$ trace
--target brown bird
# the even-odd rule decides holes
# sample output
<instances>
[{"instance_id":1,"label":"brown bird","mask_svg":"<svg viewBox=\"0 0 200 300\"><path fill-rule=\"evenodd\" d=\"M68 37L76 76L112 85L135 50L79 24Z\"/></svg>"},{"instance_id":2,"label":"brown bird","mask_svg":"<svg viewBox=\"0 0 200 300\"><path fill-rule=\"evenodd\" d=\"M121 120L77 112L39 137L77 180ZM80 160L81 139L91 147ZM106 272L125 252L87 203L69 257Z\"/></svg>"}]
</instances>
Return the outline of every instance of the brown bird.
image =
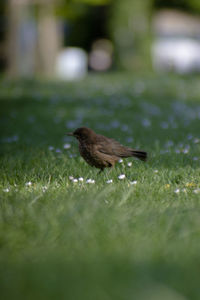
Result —
<instances>
[{"instance_id":1,"label":"brown bird","mask_svg":"<svg viewBox=\"0 0 200 300\"><path fill-rule=\"evenodd\" d=\"M81 155L88 164L95 167L100 169L102 171L107 167L113 167L118 160L122 158L125 158L133 156L145 162L147 158L147 153L143 151L133 149L122 145L118 142L113 139L97 134L89 128L85 127L82 127L77 129L73 132L68 133L68 135L73 136L77 138L79 142L79 150Z\"/></svg>"}]
</instances>

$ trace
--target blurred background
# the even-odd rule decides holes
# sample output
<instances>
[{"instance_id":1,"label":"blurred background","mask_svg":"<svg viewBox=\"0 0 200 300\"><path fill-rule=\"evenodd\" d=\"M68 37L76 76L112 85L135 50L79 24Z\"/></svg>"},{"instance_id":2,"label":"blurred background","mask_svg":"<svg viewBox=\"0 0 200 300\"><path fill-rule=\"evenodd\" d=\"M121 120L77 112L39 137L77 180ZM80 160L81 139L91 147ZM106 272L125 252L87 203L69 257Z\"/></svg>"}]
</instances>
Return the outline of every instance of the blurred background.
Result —
<instances>
[{"instance_id":1,"label":"blurred background","mask_svg":"<svg viewBox=\"0 0 200 300\"><path fill-rule=\"evenodd\" d=\"M119 70L127 70L131 71L150 70L161 72L172 71L180 73L200 72L200 0L194 0L72 0L0 0L0 73L12 77L29 77L42 76L50 78L73 79L84 77L90 71L101 72Z\"/></svg>"},{"instance_id":2,"label":"blurred background","mask_svg":"<svg viewBox=\"0 0 200 300\"><path fill-rule=\"evenodd\" d=\"M1 299L56 300L91 300L199 300L200 256L200 134L199 128L200 116L200 0L0 0L0 273ZM99 175L80 158L76 141L65 134L81 126L87 126L126 145L147 151L150 157L146 165L134 160L131 168L124 160L112 172ZM118 174L126 175L125 181L119 179Z\"/></svg>"}]
</instances>

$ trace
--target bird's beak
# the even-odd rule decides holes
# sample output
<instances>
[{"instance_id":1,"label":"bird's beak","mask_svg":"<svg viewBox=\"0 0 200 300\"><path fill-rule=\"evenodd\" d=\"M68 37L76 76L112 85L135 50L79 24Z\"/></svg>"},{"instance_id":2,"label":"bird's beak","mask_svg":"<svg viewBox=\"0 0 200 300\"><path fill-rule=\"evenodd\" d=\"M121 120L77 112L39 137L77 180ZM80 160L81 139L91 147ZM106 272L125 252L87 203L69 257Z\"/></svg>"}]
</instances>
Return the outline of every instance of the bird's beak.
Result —
<instances>
[{"instance_id":1,"label":"bird's beak","mask_svg":"<svg viewBox=\"0 0 200 300\"><path fill-rule=\"evenodd\" d=\"M67 135L69 136L73 136L74 135L73 132L68 132Z\"/></svg>"}]
</instances>

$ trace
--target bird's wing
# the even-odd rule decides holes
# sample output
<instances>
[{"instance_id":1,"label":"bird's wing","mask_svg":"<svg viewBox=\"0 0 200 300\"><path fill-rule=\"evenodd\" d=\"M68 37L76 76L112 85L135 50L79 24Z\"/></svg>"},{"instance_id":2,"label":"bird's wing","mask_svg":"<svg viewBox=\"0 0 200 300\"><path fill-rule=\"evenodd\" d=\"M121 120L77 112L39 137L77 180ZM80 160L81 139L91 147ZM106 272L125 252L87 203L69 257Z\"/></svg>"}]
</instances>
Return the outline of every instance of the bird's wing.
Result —
<instances>
[{"instance_id":1,"label":"bird's wing","mask_svg":"<svg viewBox=\"0 0 200 300\"><path fill-rule=\"evenodd\" d=\"M132 149L125 147L118 142L116 140L99 135L97 146L98 151L105 154L112 156L120 157L124 157L131 156Z\"/></svg>"}]
</instances>

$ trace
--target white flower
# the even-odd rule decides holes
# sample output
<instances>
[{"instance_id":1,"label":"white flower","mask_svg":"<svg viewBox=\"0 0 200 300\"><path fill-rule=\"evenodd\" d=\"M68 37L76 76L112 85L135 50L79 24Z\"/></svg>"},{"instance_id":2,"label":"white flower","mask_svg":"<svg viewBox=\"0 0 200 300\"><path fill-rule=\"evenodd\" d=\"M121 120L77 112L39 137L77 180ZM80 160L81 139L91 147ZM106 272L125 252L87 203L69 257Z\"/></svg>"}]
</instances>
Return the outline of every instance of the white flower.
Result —
<instances>
[{"instance_id":1,"label":"white flower","mask_svg":"<svg viewBox=\"0 0 200 300\"><path fill-rule=\"evenodd\" d=\"M55 151L57 153L61 153L62 151L61 150L57 148Z\"/></svg>"},{"instance_id":2,"label":"white flower","mask_svg":"<svg viewBox=\"0 0 200 300\"><path fill-rule=\"evenodd\" d=\"M75 183L79 182L78 181L78 179L74 178L73 181Z\"/></svg>"},{"instance_id":3,"label":"white flower","mask_svg":"<svg viewBox=\"0 0 200 300\"><path fill-rule=\"evenodd\" d=\"M125 174L122 174L118 176L118 179L122 180L125 179L126 175L125 177Z\"/></svg>"},{"instance_id":4,"label":"white flower","mask_svg":"<svg viewBox=\"0 0 200 300\"><path fill-rule=\"evenodd\" d=\"M119 163L123 163L123 159L119 159L118 161Z\"/></svg>"},{"instance_id":5,"label":"white flower","mask_svg":"<svg viewBox=\"0 0 200 300\"><path fill-rule=\"evenodd\" d=\"M83 182L84 178L83 180L83 177L81 177L77 179L81 182Z\"/></svg>"},{"instance_id":6,"label":"white flower","mask_svg":"<svg viewBox=\"0 0 200 300\"><path fill-rule=\"evenodd\" d=\"M199 138L195 138L194 141L194 143L199 143L200 141L200 139Z\"/></svg>"},{"instance_id":7,"label":"white flower","mask_svg":"<svg viewBox=\"0 0 200 300\"><path fill-rule=\"evenodd\" d=\"M200 188L198 188L193 191L196 195L197 194L200 193Z\"/></svg>"},{"instance_id":8,"label":"white flower","mask_svg":"<svg viewBox=\"0 0 200 300\"><path fill-rule=\"evenodd\" d=\"M118 128L120 125L119 121L115 120L111 122L111 127L116 128Z\"/></svg>"},{"instance_id":9,"label":"white flower","mask_svg":"<svg viewBox=\"0 0 200 300\"><path fill-rule=\"evenodd\" d=\"M160 126L162 127L160 128L167 129L168 129L169 126L167 122L161 122Z\"/></svg>"},{"instance_id":10,"label":"white flower","mask_svg":"<svg viewBox=\"0 0 200 300\"><path fill-rule=\"evenodd\" d=\"M44 192L49 188L47 186L43 186L42 189L43 193Z\"/></svg>"},{"instance_id":11,"label":"white flower","mask_svg":"<svg viewBox=\"0 0 200 300\"><path fill-rule=\"evenodd\" d=\"M95 180L91 179L88 179L87 178L86 183L93 183L91 184L95 183Z\"/></svg>"},{"instance_id":12,"label":"white flower","mask_svg":"<svg viewBox=\"0 0 200 300\"><path fill-rule=\"evenodd\" d=\"M26 182L25 185L27 186L31 186L32 184L32 182L28 181L30 182Z\"/></svg>"},{"instance_id":13,"label":"white flower","mask_svg":"<svg viewBox=\"0 0 200 300\"><path fill-rule=\"evenodd\" d=\"M169 142L168 140L165 146L168 147L172 147L174 145L173 141L169 140Z\"/></svg>"},{"instance_id":14,"label":"white flower","mask_svg":"<svg viewBox=\"0 0 200 300\"><path fill-rule=\"evenodd\" d=\"M111 179L109 180L107 180L106 183L109 184L113 182L113 180Z\"/></svg>"},{"instance_id":15,"label":"white flower","mask_svg":"<svg viewBox=\"0 0 200 300\"><path fill-rule=\"evenodd\" d=\"M157 168L155 171L154 169L154 173L158 173L158 172Z\"/></svg>"},{"instance_id":16,"label":"white flower","mask_svg":"<svg viewBox=\"0 0 200 300\"><path fill-rule=\"evenodd\" d=\"M145 127L147 127L151 126L151 121L148 119L143 119L142 121L142 125Z\"/></svg>"},{"instance_id":17,"label":"white flower","mask_svg":"<svg viewBox=\"0 0 200 300\"><path fill-rule=\"evenodd\" d=\"M129 167L133 166L132 165L132 162L128 162L127 165Z\"/></svg>"},{"instance_id":18,"label":"white flower","mask_svg":"<svg viewBox=\"0 0 200 300\"><path fill-rule=\"evenodd\" d=\"M19 140L17 139L19 139L17 135L14 135L12 138L12 140L15 142Z\"/></svg>"},{"instance_id":19,"label":"white flower","mask_svg":"<svg viewBox=\"0 0 200 300\"><path fill-rule=\"evenodd\" d=\"M184 150L183 148L183 153L186 154L189 152L189 149L185 148Z\"/></svg>"},{"instance_id":20,"label":"white flower","mask_svg":"<svg viewBox=\"0 0 200 300\"><path fill-rule=\"evenodd\" d=\"M167 149L163 150L160 150L160 154L163 154L171 152Z\"/></svg>"},{"instance_id":21,"label":"white flower","mask_svg":"<svg viewBox=\"0 0 200 300\"><path fill-rule=\"evenodd\" d=\"M174 193L179 193L180 191L180 189L176 189L175 191L174 189Z\"/></svg>"},{"instance_id":22,"label":"white flower","mask_svg":"<svg viewBox=\"0 0 200 300\"><path fill-rule=\"evenodd\" d=\"M187 140L190 140L194 137L193 136L192 134L188 134L187 138L189 139Z\"/></svg>"},{"instance_id":23,"label":"white flower","mask_svg":"<svg viewBox=\"0 0 200 300\"><path fill-rule=\"evenodd\" d=\"M3 192L9 192L11 190L9 188L5 188L4 190L3 188Z\"/></svg>"},{"instance_id":24,"label":"white flower","mask_svg":"<svg viewBox=\"0 0 200 300\"><path fill-rule=\"evenodd\" d=\"M1 140L4 142L7 143L17 142L18 141L18 137L19 136L15 135L11 137L7 137Z\"/></svg>"},{"instance_id":25,"label":"white flower","mask_svg":"<svg viewBox=\"0 0 200 300\"><path fill-rule=\"evenodd\" d=\"M75 178L73 176L69 176L69 180L73 181L72 180Z\"/></svg>"},{"instance_id":26,"label":"white flower","mask_svg":"<svg viewBox=\"0 0 200 300\"><path fill-rule=\"evenodd\" d=\"M71 148L71 144L67 143L63 145L63 148L66 149L70 149Z\"/></svg>"},{"instance_id":27,"label":"white flower","mask_svg":"<svg viewBox=\"0 0 200 300\"><path fill-rule=\"evenodd\" d=\"M128 137L127 136L126 141L129 143L133 142L133 138L132 137Z\"/></svg>"},{"instance_id":28,"label":"white flower","mask_svg":"<svg viewBox=\"0 0 200 300\"><path fill-rule=\"evenodd\" d=\"M130 184L132 185L136 185L137 183L136 179L135 181L131 181Z\"/></svg>"},{"instance_id":29,"label":"white flower","mask_svg":"<svg viewBox=\"0 0 200 300\"><path fill-rule=\"evenodd\" d=\"M128 131L128 126L125 124L123 124L121 128L122 130L123 131Z\"/></svg>"},{"instance_id":30,"label":"white flower","mask_svg":"<svg viewBox=\"0 0 200 300\"><path fill-rule=\"evenodd\" d=\"M49 146L48 148L51 152L52 150L53 152L54 148L53 146Z\"/></svg>"}]
</instances>

